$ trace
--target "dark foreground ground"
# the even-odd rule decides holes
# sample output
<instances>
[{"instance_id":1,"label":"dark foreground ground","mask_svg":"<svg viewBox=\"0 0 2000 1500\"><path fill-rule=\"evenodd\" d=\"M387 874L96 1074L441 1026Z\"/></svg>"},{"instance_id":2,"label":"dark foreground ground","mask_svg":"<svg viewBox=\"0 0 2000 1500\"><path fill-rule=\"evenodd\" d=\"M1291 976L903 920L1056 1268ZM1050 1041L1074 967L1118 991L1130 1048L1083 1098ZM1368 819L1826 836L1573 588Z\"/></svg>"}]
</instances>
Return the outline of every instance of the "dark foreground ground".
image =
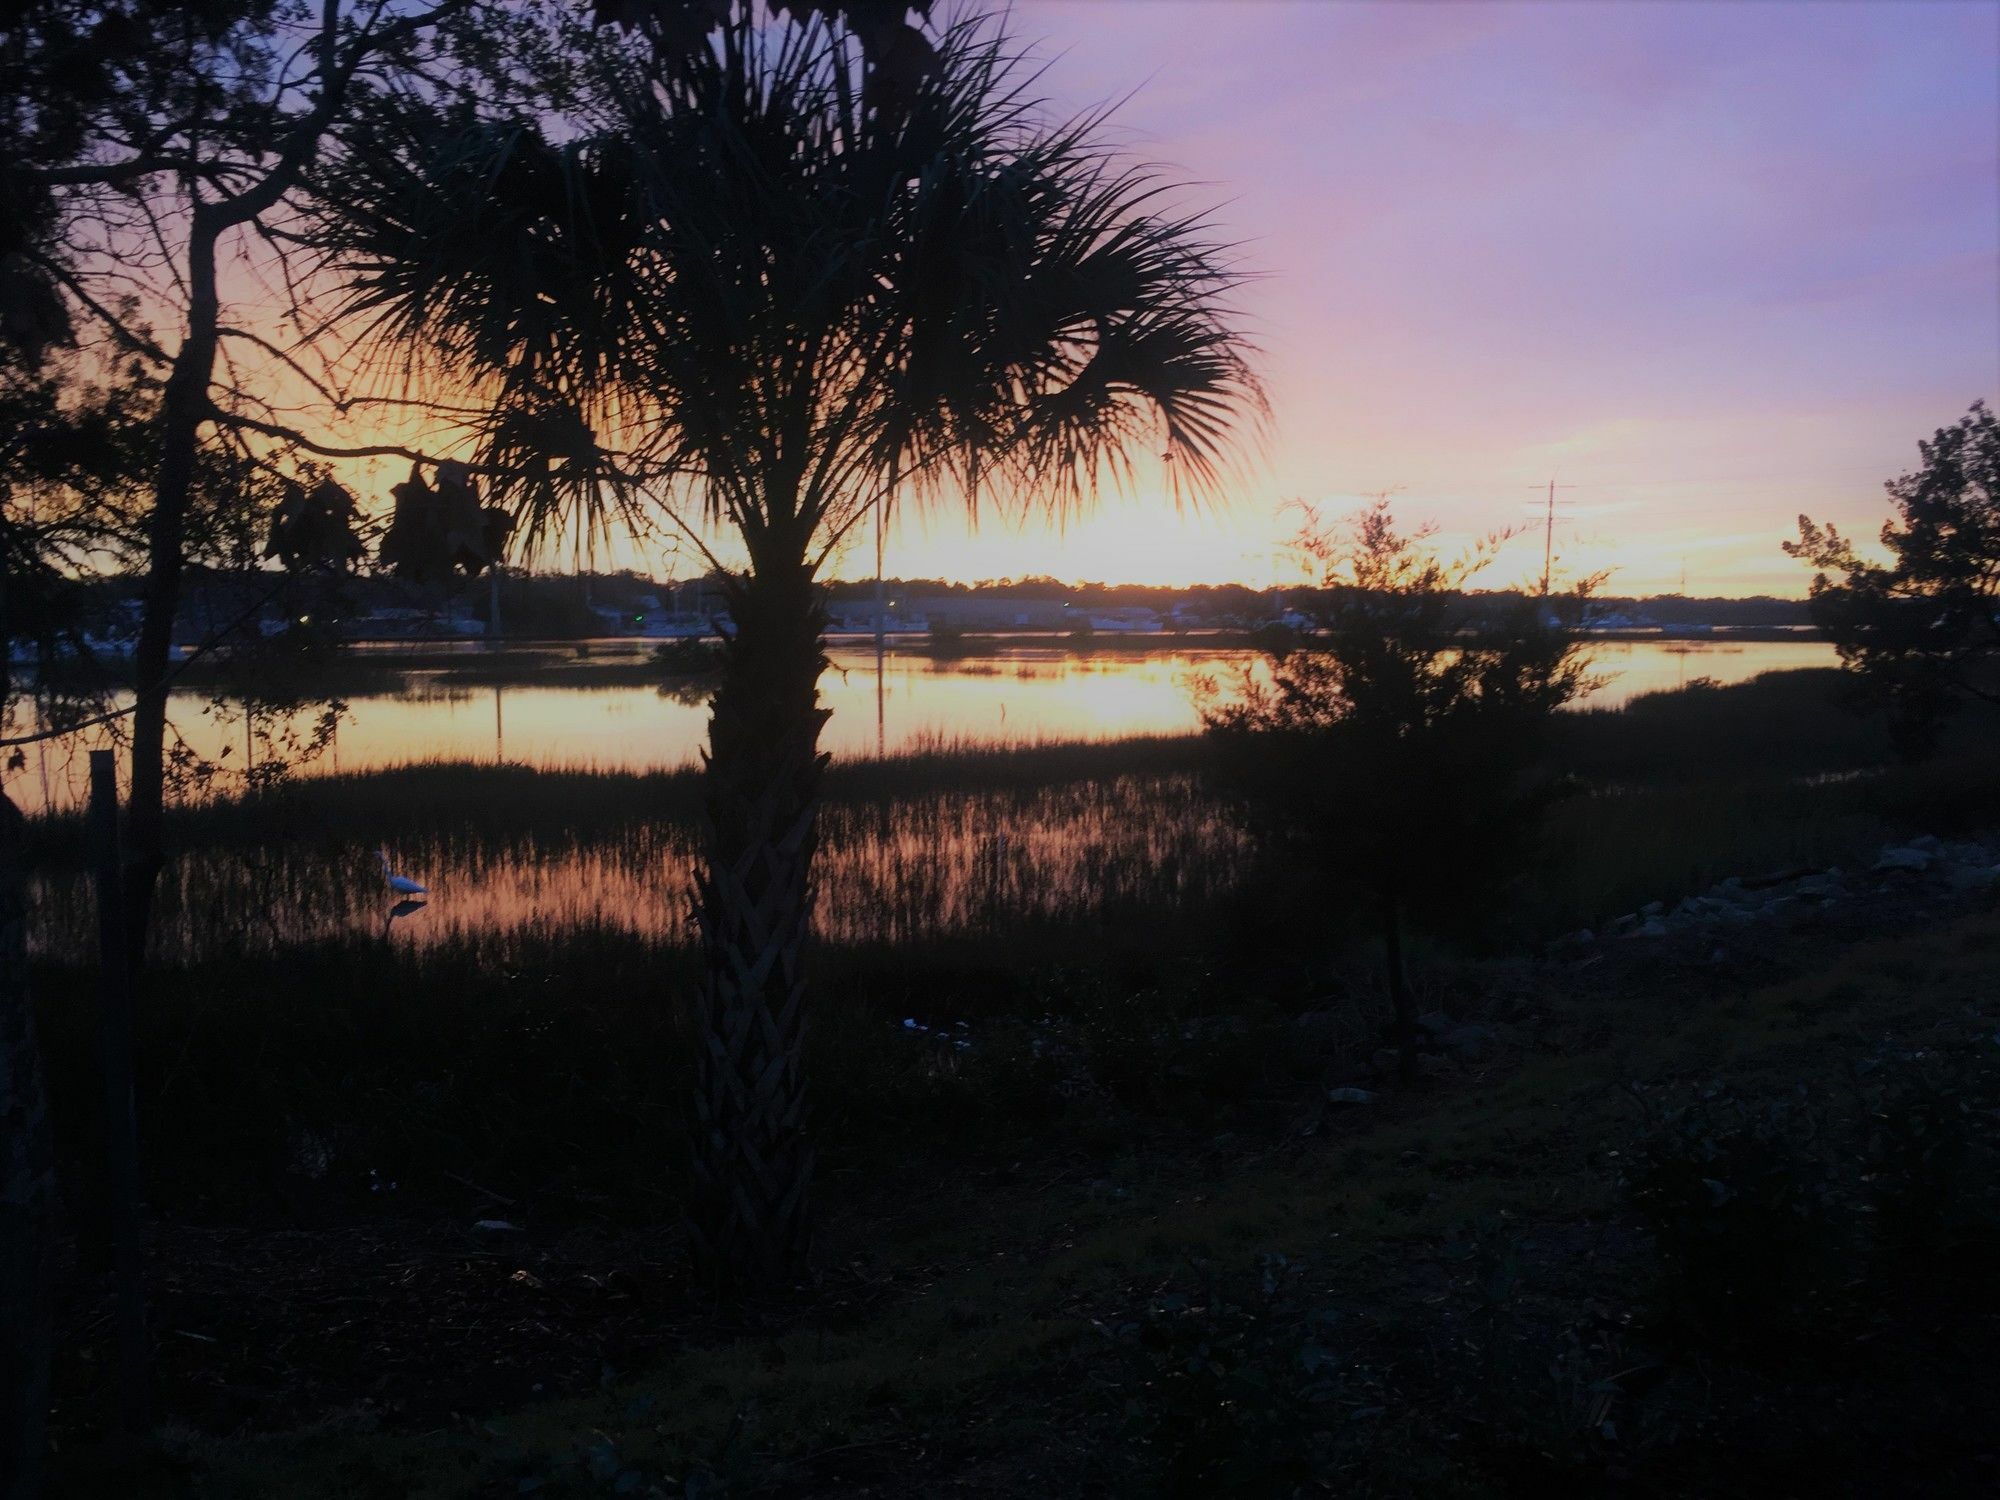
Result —
<instances>
[{"instance_id":1,"label":"dark foreground ground","mask_svg":"<svg viewBox=\"0 0 2000 1500\"><path fill-rule=\"evenodd\" d=\"M460 1197L298 1228L160 1226L152 1253L163 1441L137 1472L112 1470L84 1415L102 1408L108 1305L86 1282L66 1311L61 1468L67 1493L248 1495L1621 1494L1989 1494L2000 1481L2000 1301L1993 1288L2000 926L1989 898L1916 877L1883 876L1863 909L1740 934L1723 956L1705 935L1626 939L1485 968L1479 987L1440 997L1492 1037L1464 1036L1417 1094L1389 1093L1323 1034L1324 1011L1248 1035L1222 1017L1205 1045L1167 1047L1159 1093L1081 1068L1047 1129L949 1168L918 1144L907 1175L862 1186L833 1179L818 1282L757 1306L717 1311L680 1282L674 1234L563 1219L463 1184ZM1359 1086L1369 1102L1332 1103L1327 1089Z\"/></svg>"},{"instance_id":2,"label":"dark foreground ground","mask_svg":"<svg viewBox=\"0 0 2000 1500\"><path fill-rule=\"evenodd\" d=\"M159 969L139 1021L158 1437L136 1453L105 1437L113 1356L108 1285L81 1263L65 1267L54 1436L57 1495L266 1497L1152 1495L1991 1495L2000 1483L2000 889L2000 735L1970 731L1933 767L1897 770L1803 672L1580 719L1568 751L1578 783L1514 901L1489 932L1415 954L1430 1049L1420 1088L1397 1091L1376 1059L1384 1005L1367 936L1290 877L1221 896L1163 867L1144 897L1030 923L998 908L989 929L824 950L812 1044L822 1228L813 1282L724 1308L685 1283L676 1217L688 956L611 930L573 929L418 951L370 940L217 949ZM615 841L686 816L686 778L562 777L439 768L324 783L179 819L182 848L230 850L325 826L359 849L425 834L519 846ZM1209 819L1190 746L1156 743L844 769L830 785L833 827L872 825L876 799L1044 798L1054 786L1126 784L1107 812ZM72 1207L83 1207L95 1082L88 965L50 950L36 972ZM80 900L60 872L75 829L43 825L45 903Z\"/></svg>"}]
</instances>

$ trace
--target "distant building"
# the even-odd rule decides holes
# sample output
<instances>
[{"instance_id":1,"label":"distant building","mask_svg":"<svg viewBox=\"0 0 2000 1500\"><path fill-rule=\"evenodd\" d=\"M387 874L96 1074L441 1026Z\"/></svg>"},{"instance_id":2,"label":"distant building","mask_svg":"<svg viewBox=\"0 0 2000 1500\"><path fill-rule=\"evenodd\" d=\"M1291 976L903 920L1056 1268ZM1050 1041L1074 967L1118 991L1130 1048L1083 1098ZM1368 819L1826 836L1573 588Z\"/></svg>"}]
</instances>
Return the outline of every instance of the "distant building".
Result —
<instances>
[{"instance_id":1,"label":"distant building","mask_svg":"<svg viewBox=\"0 0 2000 1500\"><path fill-rule=\"evenodd\" d=\"M979 632L1022 630L1041 631L1062 631L1075 628L1087 616L1060 600L982 598L967 596L937 596L911 602L922 612L930 627Z\"/></svg>"},{"instance_id":2,"label":"distant building","mask_svg":"<svg viewBox=\"0 0 2000 1500\"><path fill-rule=\"evenodd\" d=\"M1089 611L1089 624L1094 631L1109 633L1157 633L1165 628L1159 614L1151 609L1139 607L1113 607Z\"/></svg>"}]
</instances>

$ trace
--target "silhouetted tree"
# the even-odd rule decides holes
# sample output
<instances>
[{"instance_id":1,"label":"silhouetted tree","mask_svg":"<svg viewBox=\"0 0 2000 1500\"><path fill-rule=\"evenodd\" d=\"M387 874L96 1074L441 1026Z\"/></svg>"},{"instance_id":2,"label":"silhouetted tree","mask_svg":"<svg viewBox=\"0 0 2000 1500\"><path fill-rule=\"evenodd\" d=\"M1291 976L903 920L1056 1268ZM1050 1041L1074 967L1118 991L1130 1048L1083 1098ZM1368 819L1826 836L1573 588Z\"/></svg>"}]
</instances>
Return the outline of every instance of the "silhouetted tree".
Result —
<instances>
[{"instance_id":1,"label":"silhouetted tree","mask_svg":"<svg viewBox=\"0 0 2000 1500\"><path fill-rule=\"evenodd\" d=\"M1490 898L1518 862L1553 785L1541 761L1552 714L1589 686L1580 640L1561 615L1576 619L1582 591L1565 599L1522 597L1501 615L1467 602L1463 585L1492 558L1492 542L1455 561L1441 558L1428 546L1429 532L1400 533L1384 500L1339 527L1310 517L1298 543L1322 583L1303 608L1310 622L1270 652L1268 681L1246 673L1239 699L1208 698L1202 716L1223 782L1266 838L1293 851L1331 886L1364 907L1381 933L1403 1082L1416 1079L1416 1027L1404 960L1406 924L1455 916Z\"/></svg>"},{"instance_id":2,"label":"silhouetted tree","mask_svg":"<svg viewBox=\"0 0 2000 1500\"><path fill-rule=\"evenodd\" d=\"M74 341L109 359L136 361L156 388L149 433L149 493L141 522L142 614L133 660L128 915L135 951L142 954L162 847L172 647L206 466L218 452L254 467L301 448L328 458L402 452L392 445L330 446L312 428L342 408L330 329L300 309L310 292L289 230L314 193L315 171L346 150L347 133L367 102L412 90L439 104L469 96L518 97L517 38L538 35L533 6L462 0L408 6L337 0L302 6L287 0L125 0L112 6L73 0L19 0L0 26L0 285L0 321L29 350ZM276 285L296 315L288 330L266 305L262 327L231 317L232 267L254 263L258 301ZM559 67L537 52L546 87L560 88Z\"/></svg>"},{"instance_id":3,"label":"silhouetted tree","mask_svg":"<svg viewBox=\"0 0 2000 1500\"><path fill-rule=\"evenodd\" d=\"M682 498L747 561L725 571L731 629L711 719L697 903L704 960L690 1220L699 1261L715 1277L769 1279L796 1272L808 1253L810 1155L801 1060L823 722L820 569L846 533L895 495L1079 506L1130 451L1162 454L1184 494L1213 488L1237 415L1257 397L1222 299L1238 277L1199 219L1165 207L1158 182L1107 153L1092 117L1050 124L1001 40L975 22L948 30L887 88L871 57L906 34L903 6L796 4L787 23L746 5L690 46L662 48L609 72L597 116L556 129L500 118L450 132L414 119L384 139L327 238L354 280L356 311L375 318L406 360L475 389L487 408L481 467L529 521L571 511L681 521ZM884 13L900 21L894 34L867 30Z\"/></svg>"},{"instance_id":4,"label":"silhouetted tree","mask_svg":"<svg viewBox=\"0 0 2000 1500\"><path fill-rule=\"evenodd\" d=\"M84 636L88 586L79 575L99 550L118 547L129 533L129 504L137 488L146 412L131 388L99 388L80 381L60 338L33 321L0 317L0 707L0 724L11 722L15 693L12 668L16 648L29 646L45 668L35 683L40 719L82 718L106 686L85 674L61 675L45 669L60 655L77 660ZM0 793L0 1331L0 1500L30 1500L38 1492L48 1405L55 1194L54 1156L29 986L27 943L28 902L22 815L8 796Z\"/></svg>"},{"instance_id":5,"label":"silhouetted tree","mask_svg":"<svg viewBox=\"0 0 2000 1500\"><path fill-rule=\"evenodd\" d=\"M1818 569L1809 593L1813 621L1833 641L1864 702L1886 712L1896 743L1910 756L1934 751L1946 720L1969 698L2000 707L2000 423L1983 402L1976 402L1962 419L1919 445L1922 467L1885 485L1896 512L1879 533L1891 560L1884 564L1865 559L1836 527L1799 516L1799 540L1783 544L1786 552Z\"/></svg>"},{"instance_id":6,"label":"silhouetted tree","mask_svg":"<svg viewBox=\"0 0 2000 1500\"><path fill-rule=\"evenodd\" d=\"M62 350L35 359L0 362L0 592L0 630L12 657L33 659L40 667L34 683L42 720L59 722L101 706L101 694L112 685L109 675L89 670L87 635L97 594L89 575L129 557L146 485L147 439L156 393L137 380L89 380L74 353ZM79 669L58 674L47 669L60 661ZM13 728L11 691L6 722Z\"/></svg>"}]
</instances>

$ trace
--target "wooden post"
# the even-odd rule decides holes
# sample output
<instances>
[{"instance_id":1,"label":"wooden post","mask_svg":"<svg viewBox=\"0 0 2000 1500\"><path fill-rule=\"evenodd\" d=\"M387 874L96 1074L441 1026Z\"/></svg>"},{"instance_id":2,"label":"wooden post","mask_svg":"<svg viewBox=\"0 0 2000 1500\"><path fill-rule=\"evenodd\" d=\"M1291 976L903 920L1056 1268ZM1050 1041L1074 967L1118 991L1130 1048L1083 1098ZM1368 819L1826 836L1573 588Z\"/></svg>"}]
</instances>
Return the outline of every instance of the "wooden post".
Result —
<instances>
[{"instance_id":1,"label":"wooden post","mask_svg":"<svg viewBox=\"0 0 2000 1500\"><path fill-rule=\"evenodd\" d=\"M120 1425L127 1434L138 1435L149 1429L149 1354L145 1321L136 1120L133 1015L124 898L124 863L118 825L118 797L114 751L90 751L89 835L97 889L99 921L101 1028L105 1093L107 1217L112 1238L116 1299L115 1317Z\"/></svg>"}]
</instances>

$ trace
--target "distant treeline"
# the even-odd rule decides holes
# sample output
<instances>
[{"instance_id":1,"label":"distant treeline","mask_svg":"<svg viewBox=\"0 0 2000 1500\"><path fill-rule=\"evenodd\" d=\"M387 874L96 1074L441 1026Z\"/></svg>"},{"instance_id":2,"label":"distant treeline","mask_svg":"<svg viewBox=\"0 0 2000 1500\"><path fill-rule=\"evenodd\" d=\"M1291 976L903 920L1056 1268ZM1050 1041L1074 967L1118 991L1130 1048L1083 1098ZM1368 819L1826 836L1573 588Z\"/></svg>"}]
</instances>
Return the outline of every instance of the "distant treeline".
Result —
<instances>
[{"instance_id":1,"label":"distant treeline","mask_svg":"<svg viewBox=\"0 0 2000 1500\"><path fill-rule=\"evenodd\" d=\"M969 583L942 579L900 578L884 580L884 590L892 599L941 597L1068 601L1079 605L1107 608L1148 608L1165 615L1178 606L1193 614L1244 615L1271 614L1310 598L1318 591L1304 586L1263 589L1237 584L1178 587L1132 584L1068 583L1044 575ZM1739 598L1668 596L1599 596L1595 601L1597 612L1645 616L1660 624L1706 623L1725 626L1776 626L1809 624L1806 601L1765 596ZM866 604L875 597L873 580L835 582L829 586L829 598L836 604ZM1499 606L1519 601L1519 591L1502 590L1479 594Z\"/></svg>"},{"instance_id":2,"label":"distant treeline","mask_svg":"<svg viewBox=\"0 0 2000 1500\"><path fill-rule=\"evenodd\" d=\"M1305 587L1260 589L1238 584L1174 587L1131 584L1070 583L1043 576L975 582L901 577L883 581L884 595L902 611L921 610L925 600L1061 601L1085 609L1147 608L1167 619L1177 612L1184 621L1253 624L1309 603L1316 591ZM710 579L662 580L629 571L575 574L506 572L500 585L504 631L514 637L567 638L606 633L611 612L679 610L707 613L722 607L721 589ZM1671 626L1700 623L1728 627L1774 627L1809 624L1805 601L1764 596L1728 598L1661 596L1604 596L1595 601L1594 613ZM449 590L423 589L390 577L346 577L321 599L326 613L349 620L398 609L484 622L489 600L489 582L481 578ZM264 573L232 573L190 568L179 633L185 640L255 630L267 586ZM110 575L95 583L96 610L108 620L137 603L138 580ZM825 597L833 609L866 609L876 597L874 580L830 582ZM1520 599L1514 590L1474 595L1500 608Z\"/></svg>"}]
</instances>

